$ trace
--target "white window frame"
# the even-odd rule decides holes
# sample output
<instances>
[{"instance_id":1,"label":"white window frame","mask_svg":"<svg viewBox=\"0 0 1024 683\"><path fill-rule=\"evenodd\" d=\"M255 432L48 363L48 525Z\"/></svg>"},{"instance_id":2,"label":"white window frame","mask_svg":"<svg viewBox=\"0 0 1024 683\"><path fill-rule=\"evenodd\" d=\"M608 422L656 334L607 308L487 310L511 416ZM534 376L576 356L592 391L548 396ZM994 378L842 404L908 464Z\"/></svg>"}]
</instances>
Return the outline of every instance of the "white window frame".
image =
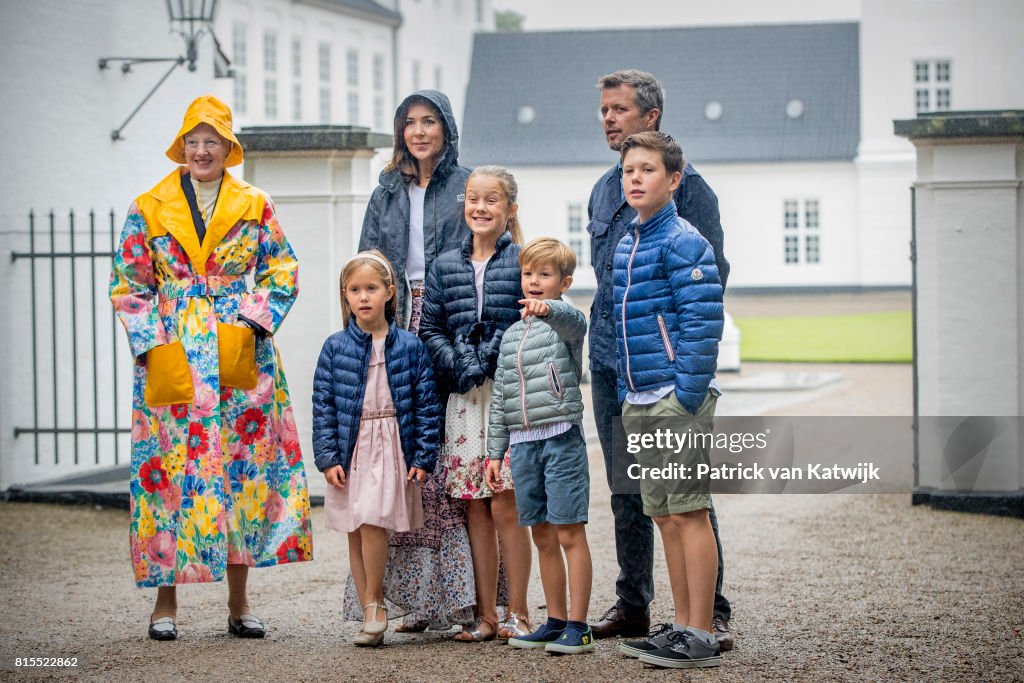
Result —
<instances>
[{"instance_id":1,"label":"white window frame","mask_svg":"<svg viewBox=\"0 0 1024 683\"><path fill-rule=\"evenodd\" d=\"M936 58L934 59L915 59L913 63L912 72L914 83L914 106L916 114L947 111L952 109L952 60L948 58Z\"/></svg>"},{"instance_id":2,"label":"white window frame","mask_svg":"<svg viewBox=\"0 0 1024 683\"><path fill-rule=\"evenodd\" d=\"M359 51L353 48L346 50L346 79L348 87L359 87Z\"/></svg>"},{"instance_id":3,"label":"white window frame","mask_svg":"<svg viewBox=\"0 0 1024 683\"><path fill-rule=\"evenodd\" d=\"M385 72L386 68L384 55L378 53L373 56L373 86L375 91L383 91L385 88Z\"/></svg>"},{"instance_id":4,"label":"white window frame","mask_svg":"<svg viewBox=\"0 0 1024 683\"><path fill-rule=\"evenodd\" d=\"M263 64L265 73L276 73L277 69L277 37L275 32L271 30L265 30L263 38Z\"/></svg>"},{"instance_id":5,"label":"white window frame","mask_svg":"<svg viewBox=\"0 0 1024 683\"><path fill-rule=\"evenodd\" d=\"M347 112L349 125L355 126L359 125L360 117L360 109L359 96L358 92L353 91L348 93L347 98Z\"/></svg>"},{"instance_id":6,"label":"white window frame","mask_svg":"<svg viewBox=\"0 0 1024 683\"><path fill-rule=\"evenodd\" d=\"M233 104L234 112L238 115L244 115L248 112L247 101L248 93L246 72L248 47L247 42L247 34L248 28L246 24L241 22L235 22L232 27L232 68L234 72L233 95Z\"/></svg>"},{"instance_id":7,"label":"white window frame","mask_svg":"<svg viewBox=\"0 0 1024 683\"><path fill-rule=\"evenodd\" d=\"M322 40L318 45L317 58L317 67L319 87L318 92L318 115L320 123L325 124L331 123L332 112L331 65L331 44Z\"/></svg>"},{"instance_id":8,"label":"white window frame","mask_svg":"<svg viewBox=\"0 0 1024 683\"><path fill-rule=\"evenodd\" d=\"M783 264L788 265L817 265L821 263L821 247L822 243L821 224L821 199L814 197L808 198L784 198L782 205L782 230Z\"/></svg>"},{"instance_id":9,"label":"white window frame","mask_svg":"<svg viewBox=\"0 0 1024 683\"><path fill-rule=\"evenodd\" d=\"M278 115L278 105L277 82L275 78L267 76L264 80L264 114L267 119L276 119Z\"/></svg>"}]
</instances>

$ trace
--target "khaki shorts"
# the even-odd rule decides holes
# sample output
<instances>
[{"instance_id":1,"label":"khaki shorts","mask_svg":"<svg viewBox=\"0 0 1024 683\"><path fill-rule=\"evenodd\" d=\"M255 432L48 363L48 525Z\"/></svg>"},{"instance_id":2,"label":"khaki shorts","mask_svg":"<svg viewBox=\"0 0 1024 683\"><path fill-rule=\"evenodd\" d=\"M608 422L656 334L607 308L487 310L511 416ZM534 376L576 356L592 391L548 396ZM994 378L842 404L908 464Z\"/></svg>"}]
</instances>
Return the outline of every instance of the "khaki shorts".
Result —
<instances>
[{"instance_id":1,"label":"khaki shorts","mask_svg":"<svg viewBox=\"0 0 1024 683\"><path fill-rule=\"evenodd\" d=\"M651 405L633 405L624 401L622 408L622 418L627 437L632 432L650 432L658 428L668 428L677 434L691 430L695 433L712 433L717 398L710 390L696 414L689 413L672 393ZM641 482L641 496L644 513L651 517L679 514L712 507L710 491L705 481L702 485L687 482L650 480L645 478ZM710 447L704 444L686 445L678 451L674 448L662 449L655 447L643 449L636 454L636 460L643 467L661 468L673 464L684 465L694 472L698 463L710 461Z\"/></svg>"}]
</instances>

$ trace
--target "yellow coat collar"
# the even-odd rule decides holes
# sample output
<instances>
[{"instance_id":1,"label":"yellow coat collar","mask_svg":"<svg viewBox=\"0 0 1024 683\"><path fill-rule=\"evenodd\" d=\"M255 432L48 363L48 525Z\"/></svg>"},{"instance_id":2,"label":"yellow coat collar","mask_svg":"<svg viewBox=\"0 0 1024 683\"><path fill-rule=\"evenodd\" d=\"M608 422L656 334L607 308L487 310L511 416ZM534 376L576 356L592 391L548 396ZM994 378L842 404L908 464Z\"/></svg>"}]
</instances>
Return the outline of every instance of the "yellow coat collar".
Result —
<instances>
[{"instance_id":1,"label":"yellow coat collar","mask_svg":"<svg viewBox=\"0 0 1024 683\"><path fill-rule=\"evenodd\" d=\"M257 188L224 172L219 195L202 243L198 239L187 200L181 186L181 176L185 173L182 166L173 171L136 202L151 230L158 226L169 233L180 243L198 274L205 275L206 262L224 237L240 220L260 220L265 205L263 195Z\"/></svg>"}]
</instances>

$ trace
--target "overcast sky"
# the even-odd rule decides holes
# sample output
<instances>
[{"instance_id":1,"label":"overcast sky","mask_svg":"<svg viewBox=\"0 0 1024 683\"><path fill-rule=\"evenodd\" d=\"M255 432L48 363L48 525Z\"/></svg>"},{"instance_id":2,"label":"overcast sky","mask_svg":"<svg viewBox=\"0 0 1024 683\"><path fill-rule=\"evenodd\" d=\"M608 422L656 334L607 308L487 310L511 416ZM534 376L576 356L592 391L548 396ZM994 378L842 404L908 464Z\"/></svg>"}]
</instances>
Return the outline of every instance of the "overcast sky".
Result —
<instances>
[{"instance_id":1,"label":"overcast sky","mask_svg":"<svg viewBox=\"0 0 1024 683\"><path fill-rule=\"evenodd\" d=\"M785 23L805 21L854 21L860 18L860 0L651 0L632 3L623 1L593 0L495 0L495 9L510 9L526 16L525 30L586 29L617 27L640 27L764 23ZM632 14L625 12L632 6L642 10Z\"/></svg>"}]
</instances>

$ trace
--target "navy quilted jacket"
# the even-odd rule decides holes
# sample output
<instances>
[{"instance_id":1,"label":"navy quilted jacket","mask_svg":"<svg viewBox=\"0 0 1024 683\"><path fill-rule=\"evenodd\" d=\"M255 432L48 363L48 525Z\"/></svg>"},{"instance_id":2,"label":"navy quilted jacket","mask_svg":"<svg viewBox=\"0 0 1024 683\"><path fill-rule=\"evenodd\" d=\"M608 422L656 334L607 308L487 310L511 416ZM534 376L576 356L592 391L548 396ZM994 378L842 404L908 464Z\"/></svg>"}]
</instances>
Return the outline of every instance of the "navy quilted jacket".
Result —
<instances>
[{"instance_id":1,"label":"navy quilted jacket","mask_svg":"<svg viewBox=\"0 0 1024 683\"><path fill-rule=\"evenodd\" d=\"M613 274L619 401L624 401L627 391L646 391L674 383L677 400L691 413L696 413L706 395L717 368L718 343L723 329L722 289L712 248L693 226L677 215L675 203L670 202L644 224L634 223L615 249Z\"/></svg>"},{"instance_id":2,"label":"navy quilted jacket","mask_svg":"<svg viewBox=\"0 0 1024 683\"><path fill-rule=\"evenodd\" d=\"M477 293L471 259L473 234L468 235L458 250L451 250L435 259L427 275L419 333L430 353L439 385L447 392L456 391L459 376L474 369L466 358L474 358L483 374L493 378L503 333L513 323L520 319L521 273L518 257L521 247L513 242L509 233L505 232L496 242L496 252L487 263L484 273L482 319L477 320Z\"/></svg>"},{"instance_id":3,"label":"navy quilted jacket","mask_svg":"<svg viewBox=\"0 0 1024 683\"><path fill-rule=\"evenodd\" d=\"M316 368L313 385L313 441L315 464L320 471L339 464L348 472L360 425L364 392L372 346L372 337L351 321L347 328L333 334L325 341ZM432 473L436 462L439 439L440 406L435 388L432 366L425 347L415 335L399 328L392 322L385 341L385 364L391 396L396 409L402 447L407 467L418 467Z\"/></svg>"}]
</instances>

